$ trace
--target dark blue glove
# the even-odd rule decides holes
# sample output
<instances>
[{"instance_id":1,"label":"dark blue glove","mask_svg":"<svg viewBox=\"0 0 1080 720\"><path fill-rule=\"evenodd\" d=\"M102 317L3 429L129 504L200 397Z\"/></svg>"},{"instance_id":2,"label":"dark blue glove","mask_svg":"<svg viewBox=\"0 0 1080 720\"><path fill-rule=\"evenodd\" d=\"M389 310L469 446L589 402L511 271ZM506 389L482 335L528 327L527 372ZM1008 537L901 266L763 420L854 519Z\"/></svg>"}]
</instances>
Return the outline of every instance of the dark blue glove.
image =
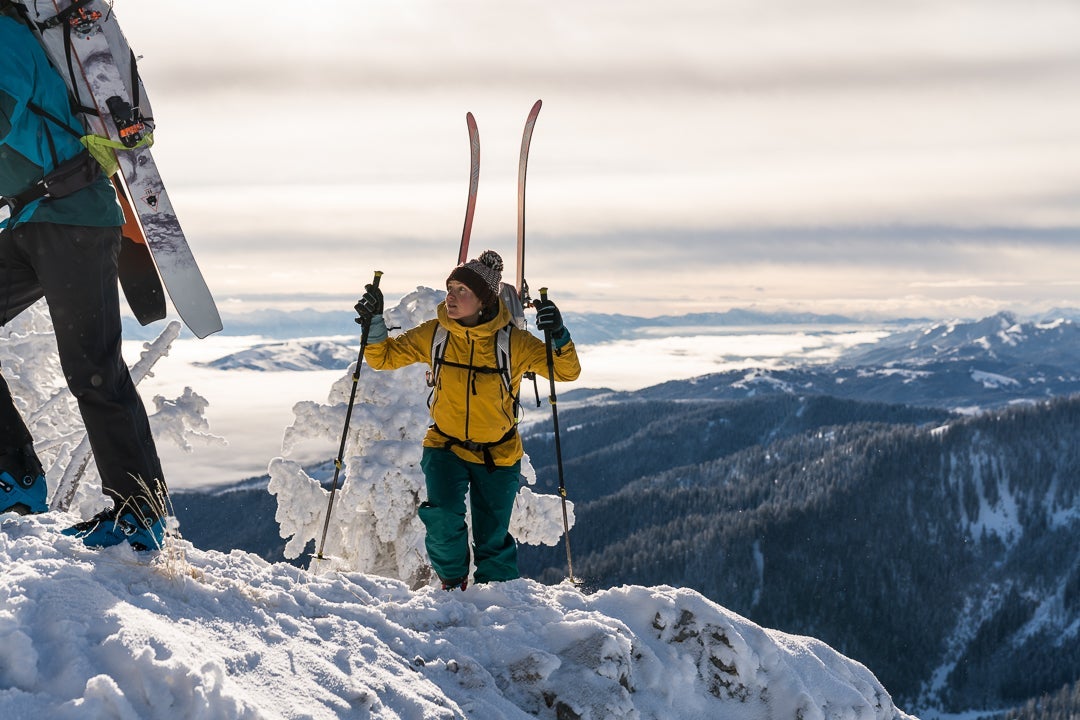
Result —
<instances>
[{"instance_id":1,"label":"dark blue glove","mask_svg":"<svg viewBox=\"0 0 1080 720\"><path fill-rule=\"evenodd\" d=\"M382 292L378 286L371 284L365 286L365 293L354 307L359 317L355 321L359 324L366 326L370 325L372 318L377 315L382 315L384 310L384 297Z\"/></svg>"},{"instance_id":2,"label":"dark blue glove","mask_svg":"<svg viewBox=\"0 0 1080 720\"><path fill-rule=\"evenodd\" d=\"M542 300L533 302L536 309L536 320L535 324L537 329L544 332L550 332L552 338L557 340L562 338L566 331L560 311L554 303L550 300Z\"/></svg>"}]
</instances>

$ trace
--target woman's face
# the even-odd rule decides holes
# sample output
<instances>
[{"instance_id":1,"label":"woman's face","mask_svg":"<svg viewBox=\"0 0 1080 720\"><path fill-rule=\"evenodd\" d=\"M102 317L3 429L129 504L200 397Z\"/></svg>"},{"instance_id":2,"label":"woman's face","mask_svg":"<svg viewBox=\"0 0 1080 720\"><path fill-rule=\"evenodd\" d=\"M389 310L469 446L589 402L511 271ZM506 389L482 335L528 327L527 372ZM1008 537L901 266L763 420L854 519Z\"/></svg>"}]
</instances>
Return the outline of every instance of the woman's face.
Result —
<instances>
[{"instance_id":1,"label":"woman's face","mask_svg":"<svg viewBox=\"0 0 1080 720\"><path fill-rule=\"evenodd\" d=\"M446 308L448 317L468 327L477 325L482 308L481 300L464 284L451 279L447 284Z\"/></svg>"}]
</instances>

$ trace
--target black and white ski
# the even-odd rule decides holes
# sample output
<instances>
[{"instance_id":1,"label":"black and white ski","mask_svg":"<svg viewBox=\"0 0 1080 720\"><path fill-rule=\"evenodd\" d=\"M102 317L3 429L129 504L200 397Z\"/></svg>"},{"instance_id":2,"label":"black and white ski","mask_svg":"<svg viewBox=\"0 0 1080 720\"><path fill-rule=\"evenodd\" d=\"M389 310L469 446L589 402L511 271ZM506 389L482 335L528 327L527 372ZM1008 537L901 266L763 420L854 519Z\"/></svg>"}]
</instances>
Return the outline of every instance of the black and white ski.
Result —
<instances>
[{"instance_id":1,"label":"black and white ski","mask_svg":"<svg viewBox=\"0 0 1080 720\"><path fill-rule=\"evenodd\" d=\"M75 99L93 110L82 114L92 134L110 139L120 147L115 152L123 180L159 274L177 312L196 336L203 337L223 329L217 307L191 251L144 137L152 130L152 112L130 48L119 26L111 3L106 0L52 0L45 2L15 1L27 8L29 18L35 23L47 54L66 80ZM43 17L46 6L54 14Z\"/></svg>"}]
</instances>

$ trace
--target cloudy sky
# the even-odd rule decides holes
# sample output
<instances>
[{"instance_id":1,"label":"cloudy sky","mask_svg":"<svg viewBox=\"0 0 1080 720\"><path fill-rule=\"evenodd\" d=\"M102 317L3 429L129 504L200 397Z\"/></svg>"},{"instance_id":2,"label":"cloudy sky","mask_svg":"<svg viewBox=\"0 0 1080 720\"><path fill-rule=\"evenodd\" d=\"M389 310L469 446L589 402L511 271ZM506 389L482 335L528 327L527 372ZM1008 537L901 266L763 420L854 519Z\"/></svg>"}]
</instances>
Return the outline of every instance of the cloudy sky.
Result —
<instances>
[{"instance_id":1,"label":"cloudy sky","mask_svg":"<svg viewBox=\"0 0 1080 720\"><path fill-rule=\"evenodd\" d=\"M442 283L456 257L469 178L465 111L473 111L480 127L482 164L473 250L498 249L512 263L515 231L517 154L524 117L535 99L543 99L529 166L528 278L533 289L546 284L566 308L651 315L747 306L893 315L974 316L1009 307L1024 312L1080 303L1080 6L1075 0L910 0L898 4L857 0L464 0L396 0L392 2L198 0L184 13L164 10L160 3L116 0L116 10L140 61L158 124L155 153L205 274L226 312L264 306L346 308L378 268L389 295Z\"/></svg>"}]
</instances>

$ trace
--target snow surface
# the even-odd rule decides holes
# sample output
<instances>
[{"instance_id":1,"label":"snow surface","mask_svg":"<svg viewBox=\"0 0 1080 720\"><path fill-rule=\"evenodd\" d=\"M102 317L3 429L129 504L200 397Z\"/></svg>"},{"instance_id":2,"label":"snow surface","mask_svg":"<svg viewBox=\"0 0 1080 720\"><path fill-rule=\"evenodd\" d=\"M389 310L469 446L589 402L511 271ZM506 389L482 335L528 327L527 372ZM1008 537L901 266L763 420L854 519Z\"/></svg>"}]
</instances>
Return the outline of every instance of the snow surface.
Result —
<instances>
[{"instance_id":1,"label":"snow surface","mask_svg":"<svg viewBox=\"0 0 1080 720\"><path fill-rule=\"evenodd\" d=\"M973 381L980 384L989 389L993 389L1010 386L1019 387L1021 383L1015 379L1000 374L977 370L971 370L971 377Z\"/></svg>"},{"instance_id":2,"label":"snow surface","mask_svg":"<svg viewBox=\"0 0 1080 720\"><path fill-rule=\"evenodd\" d=\"M568 585L549 587L525 579L449 593L429 588L413 593L400 581L356 573L313 574L237 551L227 554L200 551L181 539L171 538L165 550L148 559L124 546L95 551L58 531L77 518L63 512L34 517L0 516L0 717L57 719L298 718L644 718L756 720L770 718L858 720L905 718L869 670L815 640L766 630L691 591L669 588L622 587L587 595Z\"/></svg>"}]
</instances>

